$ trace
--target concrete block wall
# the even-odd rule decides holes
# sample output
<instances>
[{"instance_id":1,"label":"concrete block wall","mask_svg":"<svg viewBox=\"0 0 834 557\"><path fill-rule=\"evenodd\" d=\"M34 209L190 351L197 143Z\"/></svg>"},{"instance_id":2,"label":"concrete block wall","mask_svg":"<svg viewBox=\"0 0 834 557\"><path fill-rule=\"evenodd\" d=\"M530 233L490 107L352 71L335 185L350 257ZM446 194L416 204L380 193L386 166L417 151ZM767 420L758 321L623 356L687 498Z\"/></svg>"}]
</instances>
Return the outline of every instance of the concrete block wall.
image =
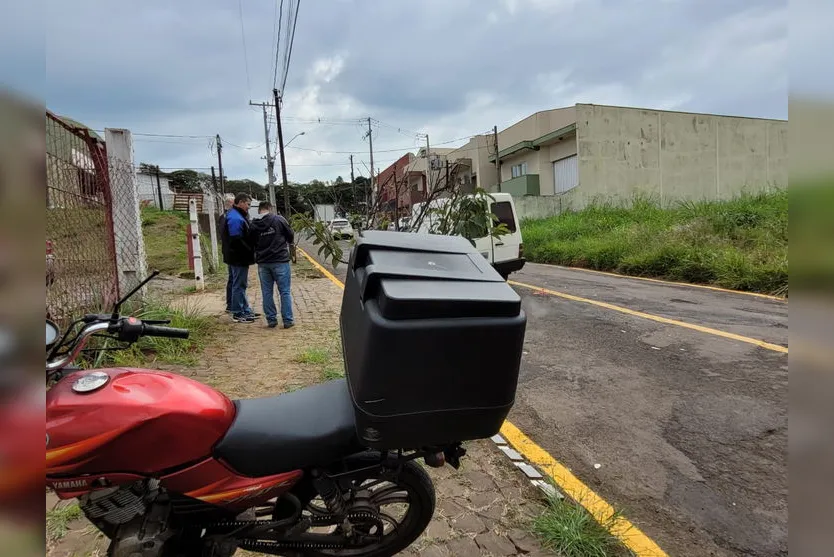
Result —
<instances>
[{"instance_id":1,"label":"concrete block wall","mask_svg":"<svg viewBox=\"0 0 834 557\"><path fill-rule=\"evenodd\" d=\"M787 186L788 153L787 148L787 122L782 121L577 104L577 144L579 160L579 204L584 205L598 198L614 201L640 195L651 197L666 205L683 200L722 199L732 198L742 193Z\"/></svg>"}]
</instances>

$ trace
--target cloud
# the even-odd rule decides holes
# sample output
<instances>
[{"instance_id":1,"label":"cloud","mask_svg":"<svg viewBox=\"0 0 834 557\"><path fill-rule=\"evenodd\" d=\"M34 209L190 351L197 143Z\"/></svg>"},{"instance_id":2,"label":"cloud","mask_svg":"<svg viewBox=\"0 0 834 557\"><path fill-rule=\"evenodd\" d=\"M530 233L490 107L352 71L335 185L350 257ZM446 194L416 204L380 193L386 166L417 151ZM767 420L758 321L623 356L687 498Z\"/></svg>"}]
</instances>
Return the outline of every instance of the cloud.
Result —
<instances>
[{"instance_id":1,"label":"cloud","mask_svg":"<svg viewBox=\"0 0 834 557\"><path fill-rule=\"evenodd\" d=\"M382 167L423 143L411 131L427 132L434 144L509 125L535 111L582 102L604 103L779 118L787 117L787 13L785 1L711 0L491 0L357 2L345 0L325 4L302 1L283 107L286 139L304 131L286 152L292 180L329 179L350 174L347 151L356 152L356 171L365 173L368 115L383 123L374 125L375 164ZM136 136L137 159L166 166L208 167L216 163L208 139L219 133L225 141L224 166L228 175L265 181L262 112L247 102L269 100L275 81L275 2L243 2L247 58L245 63L237 3L223 0L112 2L80 0L53 3L48 11L31 10L13 37L27 37L35 30L46 34L46 106L96 127L126 127L136 131L206 137L165 141ZM792 82L820 90L833 79L810 62L792 61ZM8 47L0 49L1 64L23 77L26 57L37 60L36 44L25 53ZM831 13L824 0L797 0L806 14ZM822 34L824 17L811 18L805 27L809 37ZM800 46L820 63L821 54L810 46ZM37 84L36 71L18 81ZM0 48L13 39L0 37Z\"/></svg>"}]
</instances>

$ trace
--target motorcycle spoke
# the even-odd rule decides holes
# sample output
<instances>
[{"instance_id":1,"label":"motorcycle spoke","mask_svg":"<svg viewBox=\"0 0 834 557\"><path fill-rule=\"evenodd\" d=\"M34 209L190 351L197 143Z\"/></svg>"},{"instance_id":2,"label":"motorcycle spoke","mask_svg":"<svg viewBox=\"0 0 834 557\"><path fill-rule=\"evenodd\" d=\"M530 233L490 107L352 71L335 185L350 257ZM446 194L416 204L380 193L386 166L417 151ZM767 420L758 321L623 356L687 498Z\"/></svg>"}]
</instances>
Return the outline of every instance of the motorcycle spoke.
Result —
<instances>
[{"instance_id":1,"label":"motorcycle spoke","mask_svg":"<svg viewBox=\"0 0 834 557\"><path fill-rule=\"evenodd\" d=\"M390 515L383 512L379 512L378 514L380 518L383 522L388 522L392 526L392 530L389 532L385 532L383 529L382 535L387 535L390 533L394 533L398 530L400 525L399 521Z\"/></svg>"}]
</instances>

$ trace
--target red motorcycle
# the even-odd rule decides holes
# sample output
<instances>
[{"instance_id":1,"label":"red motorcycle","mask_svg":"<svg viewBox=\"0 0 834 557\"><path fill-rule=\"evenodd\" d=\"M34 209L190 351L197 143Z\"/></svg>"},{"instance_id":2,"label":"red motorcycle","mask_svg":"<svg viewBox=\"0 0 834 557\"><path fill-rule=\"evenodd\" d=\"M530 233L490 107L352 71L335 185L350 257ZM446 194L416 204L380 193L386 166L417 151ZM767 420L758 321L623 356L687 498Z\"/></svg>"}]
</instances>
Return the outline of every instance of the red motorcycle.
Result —
<instances>
[{"instance_id":1,"label":"red motorcycle","mask_svg":"<svg viewBox=\"0 0 834 557\"><path fill-rule=\"evenodd\" d=\"M112 314L87 315L70 325L62 336L56 324L46 321L47 369L51 384L46 401L46 484L62 499L77 498L84 515L111 540L108 557L226 557L240 549L276 555L385 557L397 554L417 539L430 522L435 506L435 488L418 459L432 467L457 466L465 452L459 440L495 433L512 404L518 368L498 410L485 423L482 409L471 410L459 421L453 412L439 418L444 433L432 433L439 442L413 444L401 434L405 429L389 430L389 422L422 435L434 420L428 413L411 422L385 418L385 406L361 393L368 387L341 379L273 397L233 401L210 387L172 372L124 368L82 370L70 368L92 337L105 336L129 346L144 336L188 338L188 331L167 326L168 322L141 320L119 314L123 303L157 273L153 274L117 304ZM365 404L375 404L375 413L360 413ZM404 448L387 448L402 439ZM465 433L458 424L473 424ZM363 312L374 305L366 298ZM471 385L485 383L479 375ZM400 410L404 404L390 397ZM344 308L342 330L346 333Z\"/></svg>"}]
</instances>

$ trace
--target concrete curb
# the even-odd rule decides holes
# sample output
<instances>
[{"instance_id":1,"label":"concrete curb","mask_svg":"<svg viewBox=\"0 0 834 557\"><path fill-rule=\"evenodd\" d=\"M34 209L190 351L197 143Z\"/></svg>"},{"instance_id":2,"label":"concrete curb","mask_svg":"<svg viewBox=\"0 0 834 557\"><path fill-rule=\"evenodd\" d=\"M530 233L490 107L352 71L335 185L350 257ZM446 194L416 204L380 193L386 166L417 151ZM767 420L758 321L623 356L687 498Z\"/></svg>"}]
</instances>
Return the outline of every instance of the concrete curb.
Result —
<instances>
[{"instance_id":1,"label":"concrete curb","mask_svg":"<svg viewBox=\"0 0 834 557\"><path fill-rule=\"evenodd\" d=\"M536 468L525 460L521 454L510 446L508 442L499 433L490 438L497 447L510 461L518 469L525 475L532 485L542 491L546 496L564 499L564 495L559 491L549 482L544 479L544 475Z\"/></svg>"}]
</instances>

